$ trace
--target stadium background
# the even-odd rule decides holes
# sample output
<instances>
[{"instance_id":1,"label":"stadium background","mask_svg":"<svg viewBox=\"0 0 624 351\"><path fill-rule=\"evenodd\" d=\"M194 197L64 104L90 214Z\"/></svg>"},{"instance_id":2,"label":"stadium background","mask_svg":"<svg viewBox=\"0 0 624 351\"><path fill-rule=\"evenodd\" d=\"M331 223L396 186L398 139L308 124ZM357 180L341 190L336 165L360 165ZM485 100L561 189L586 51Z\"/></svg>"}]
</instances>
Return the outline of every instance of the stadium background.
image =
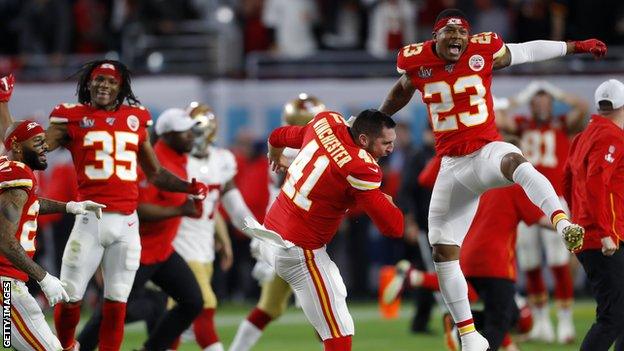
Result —
<instances>
[{"instance_id":1,"label":"stadium background","mask_svg":"<svg viewBox=\"0 0 624 351\"><path fill-rule=\"evenodd\" d=\"M262 21L262 12L269 0L0 0L0 74L16 73L17 87L10 105L15 118L33 117L47 126L47 115L57 103L75 101L75 80L70 77L85 61L105 57L123 60L134 71L133 90L155 119L167 107L184 107L191 101L203 101L213 106L219 119L218 144L233 149L244 163L240 168L239 181L249 182L262 164L267 133L280 124L282 104L303 92L316 96L330 108L349 116L362 109L379 106L397 76L394 69L396 51L402 44L429 39L432 22L437 12L446 7L460 7L470 16L474 32L489 31L500 33L507 42L541 39L566 40L596 37L610 45L606 60L596 61L586 57L569 57L551 62L517 67L497 72L493 81L493 93L498 96L512 96L533 80L542 79L592 102L594 87L607 78L624 79L624 3L614 0L418 0L283 0L285 16L299 15L301 4L316 7L316 13L277 25L274 29ZM365 241L366 263L349 255L351 241L341 232L330 249L341 269L351 296L359 302L354 306L357 333L355 349L406 349L442 349L438 316L433 324L435 336L410 336L407 331L409 304L405 304L400 320L379 322L374 302L379 267L396 262L404 254L404 244L383 238L372 228L356 239ZM217 319L223 341L228 344L237 325L256 298L259 289L248 274L254 262L249 256L246 239L233 231L236 259L235 268L227 273L217 272L214 282L218 296L226 305ZM288 333L283 331L284 321L269 329L258 350L307 350L314 346L313 330L304 323L300 312L292 309L285 319L294 323ZM70 218L43 218L40 261L57 275L55 236L67 235ZM422 130L427 122L425 109L417 95L397 118L411 129L412 147L420 147ZM575 312L578 334L582 335L591 322L593 305L589 300L581 269L575 276L576 295L587 302L580 302ZM62 168L70 160L65 152L50 153L51 169L43 186L71 197L71 177L62 179L52 175L55 168ZM311 51L293 54L288 48L289 43L272 40L281 31L298 30L298 26L310 29ZM144 335L141 327L130 327L127 348L138 346ZM575 348L535 344L522 347L527 350L562 350ZM264 201L251 194L243 194L258 207ZM564 113L568 107L557 102L554 113ZM291 344L304 339L311 342L295 348ZM243 190L251 191L256 185L239 184ZM359 269L365 270L364 278L353 273Z\"/></svg>"}]
</instances>

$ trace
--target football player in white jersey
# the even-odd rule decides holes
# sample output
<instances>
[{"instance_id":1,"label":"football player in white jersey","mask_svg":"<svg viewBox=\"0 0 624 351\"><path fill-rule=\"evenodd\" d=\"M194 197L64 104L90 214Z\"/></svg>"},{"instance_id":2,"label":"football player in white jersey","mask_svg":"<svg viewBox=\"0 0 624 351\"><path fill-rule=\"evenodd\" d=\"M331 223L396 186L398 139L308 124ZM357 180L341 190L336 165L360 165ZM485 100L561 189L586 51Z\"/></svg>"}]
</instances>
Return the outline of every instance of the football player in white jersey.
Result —
<instances>
[{"instance_id":1,"label":"football player in white jersey","mask_svg":"<svg viewBox=\"0 0 624 351\"><path fill-rule=\"evenodd\" d=\"M261 284L261 295L258 304L249 314L246 319L241 322L229 351L248 351L255 345L261 336L266 325L281 316L284 312L292 295L292 291L288 283L278 276L270 265L259 258L259 239L252 239L251 246L252 255L256 258L257 262L252 272L253 277ZM315 97L302 93L298 97L285 104L282 115L282 121L284 125L305 125L317 114L325 110L325 105ZM274 199L279 193L283 180L283 174L271 172L272 183L270 187L271 198L268 207L270 207ZM289 163L295 158L299 150L286 148L283 154L288 159Z\"/></svg>"},{"instance_id":2,"label":"football player in white jersey","mask_svg":"<svg viewBox=\"0 0 624 351\"><path fill-rule=\"evenodd\" d=\"M217 335L214 323L214 317L217 301L211 286L215 256L215 232L218 207L220 202L229 215L234 226L242 231L245 217L254 217L244 201L234 181L237 170L237 165L233 154L228 150L214 146L218 123L213 110L206 104L194 102L188 107L189 115L199 121L194 148L189 157L187 167L188 176L204 183L208 186L208 193L203 201L204 211L200 218L183 218L173 245L176 251L187 261L199 284L204 302L203 310L193 323L193 329L197 343L204 351L220 351L225 350ZM226 266L231 264L232 256L231 244L227 233L217 230L217 240L221 242L222 263Z\"/></svg>"}]
</instances>

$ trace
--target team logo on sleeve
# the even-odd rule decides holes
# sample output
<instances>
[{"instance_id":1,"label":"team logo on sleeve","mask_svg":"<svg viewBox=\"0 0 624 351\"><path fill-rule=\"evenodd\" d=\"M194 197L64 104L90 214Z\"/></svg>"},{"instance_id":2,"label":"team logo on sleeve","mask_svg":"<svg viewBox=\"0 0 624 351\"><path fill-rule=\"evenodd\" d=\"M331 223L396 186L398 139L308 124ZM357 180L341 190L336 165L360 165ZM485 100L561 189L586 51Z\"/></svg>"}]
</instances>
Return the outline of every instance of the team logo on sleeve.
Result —
<instances>
[{"instance_id":1,"label":"team logo on sleeve","mask_svg":"<svg viewBox=\"0 0 624 351\"><path fill-rule=\"evenodd\" d=\"M139 119L135 115L131 115L127 117L127 124L131 131L137 131L140 125Z\"/></svg>"},{"instance_id":2,"label":"team logo on sleeve","mask_svg":"<svg viewBox=\"0 0 624 351\"><path fill-rule=\"evenodd\" d=\"M610 162L608 163L613 163L615 160L614 156L613 158L613 154L615 151L615 146L613 145L611 145L608 150L608 152L605 156L605 161Z\"/></svg>"},{"instance_id":3,"label":"team logo on sleeve","mask_svg":"<svg viewBox=\"0 0 624 351\"><path fill-rule=\"evenodd\" d=\"M469 66L473 71L477 71L477 72L483 69L485 65L485 61L483 57L480 55L476 54L472 56L471 56L469 60Z\"/></svg>"}]
</instances>

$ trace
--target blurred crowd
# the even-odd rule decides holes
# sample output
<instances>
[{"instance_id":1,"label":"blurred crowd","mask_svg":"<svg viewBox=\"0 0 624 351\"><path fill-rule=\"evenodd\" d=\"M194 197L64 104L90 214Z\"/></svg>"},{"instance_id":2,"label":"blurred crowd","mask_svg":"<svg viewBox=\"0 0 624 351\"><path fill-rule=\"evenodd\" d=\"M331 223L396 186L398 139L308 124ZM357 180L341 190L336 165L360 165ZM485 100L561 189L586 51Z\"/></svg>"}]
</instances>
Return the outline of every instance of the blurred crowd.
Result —
<instances>
[{"instance_id":1,"label":"blurred crowd","mask_svg":"<svg viewBox=\"0 0 624 351\"><path fill-rule=\"evenodd\" d=\"M120 53L122 38L130 26L143 32L161 35L173 34L181 21L197 21L220 28L227 26L238 31L243 55L255 51L273 52L286 57L297 58L313 55L317 50L342 50L365 49L373 56L386 57L407 43L429 39L435 15L445 8L455 7L464 11L470 18L473 32L493 31L498 33L508 42L542 39L563 40L584 37L598 37L609 45L624 44L624 2L613 0L586 1L582 0L26 0L0 0L0 71L16 70L25 65L33 64L62 65L68 54L91 54Z\"/></svg>"}]
</instances>

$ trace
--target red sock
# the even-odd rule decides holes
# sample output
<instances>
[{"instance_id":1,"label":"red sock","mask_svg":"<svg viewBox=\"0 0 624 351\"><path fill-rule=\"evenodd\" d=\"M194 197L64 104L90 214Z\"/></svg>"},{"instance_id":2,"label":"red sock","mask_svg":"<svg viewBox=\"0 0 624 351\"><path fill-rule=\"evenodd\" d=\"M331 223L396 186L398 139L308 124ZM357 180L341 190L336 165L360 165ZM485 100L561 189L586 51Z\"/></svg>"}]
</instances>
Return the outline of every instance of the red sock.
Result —
<instances>
[{"instance_id":1,"label":"red sock","mask_svg":"<svg viewBox=\"0 0 624 351\"><path fill-rule=\"evenodd\" d=\"M506 333L503 340L502 341L501 345L502 347L506 347L512 344L512 340L510 334L508 333Z\"/></svg>"},{"instance_id":2,"label":"red sock","mask_svg":"<svg viewBox=\"0 0 624 351\"><path fill-rule=\"evenodd\" d=\"M532 312L530 307L527 304L520 309L518 321L516 326L520 334L524 334L530 332L533 326Z\"/></svg>"},{"instance_id":3,"label":"red sock","mask_svg":"<svg viewBox=\"0 0 624 351\"><path fill-rule=\"evenodd\" d=\"M171 350L177 350L179 347L181 340L181 339L179 336L171 345L169 348Z\"/></svg>"},{"instance_id":4,"label":"red sock","mask_svg":"<svg viewBox=\"0 0 624 351\"><path fill-rule=\"evenodd\" d=\"M574 293L573 288L573 284L568 264L563 265L550 267L555 279L555 286L554 293L555 299L560 300L572 300Z\"/></svg>"},{"instance_id":5,"label":"red sock","mask_svg":"<svg viewBox=\"0 0 624 351\"><path fill-rule=\"evenodd\" d=\"M440 291L438 278L436 273L424 272L423 279L423 281L421 286L426 289L437 291Z\"/></svg>"},{"instance_id":6,"label":"red sock","mask_svg":"<svg viewBox=\"0 0 624 351\"><path fill-rule=\"evenodd\" d=\"M324 347L324 351L351 351L352 347L352 336L348 336L328 339L323 341Z\"/></svg>"},{"instance_id":7,"label":"red sock","mask_svg":"<svg viewBox=\"0 0 624 351\"><path fill-rule=\"evenodd\" d=\"M122 302L111 301L105 300L102 309L102 323L100 327L99 334L100 343L99 348L100 351L119 351L123 340L124 330L124 325L126 310L126 303Z\"/></svg>"},{"instance_id":8,"label":"red sock","mask_svg":"<svg viewBox=\"0 0 624 351\"><path fill-rule=\"evenodd\" d=\"M265 312L260 309L256 307L250 313L246 319L260 330L263 330L269 322L270 323L273 319L273 318Z\"/></svg>"},{"instance_id":9,"label":"red sock","mask_svg":"<svg viewBox=\"0 0 624 351\"><path fill-rule=\"evenodd\" d=\"M81 302L77 302L75 303L59 303L55 306L54 313L54 320L58 339L64 349L68 349L74 346L75 340L75 331L80 319Z\"/></svg>"},{"instance_id":10,"label":"red sock","mask_svg":"<svg viewBox=\"0 0 624 351\"><path fill-rule=\"evenodd\" d=\"M535 268L537 269L530 270L526 272L527 276L527 295L542 295L546 294L546 289L542 275L542 271L541 268Z\"/></svg>"},{"instance_id":11,"label":"red sock","mask_svg":"<svg viewBox=\"0 0 624 351\"><path fill-rule=\"evenodd\" d=\"M215 329L214 320L215 308L205 308L195 320L193 324L193 328L198 345L203 349L219 341L219 339Z\"/></svg>"}]
</instances>

